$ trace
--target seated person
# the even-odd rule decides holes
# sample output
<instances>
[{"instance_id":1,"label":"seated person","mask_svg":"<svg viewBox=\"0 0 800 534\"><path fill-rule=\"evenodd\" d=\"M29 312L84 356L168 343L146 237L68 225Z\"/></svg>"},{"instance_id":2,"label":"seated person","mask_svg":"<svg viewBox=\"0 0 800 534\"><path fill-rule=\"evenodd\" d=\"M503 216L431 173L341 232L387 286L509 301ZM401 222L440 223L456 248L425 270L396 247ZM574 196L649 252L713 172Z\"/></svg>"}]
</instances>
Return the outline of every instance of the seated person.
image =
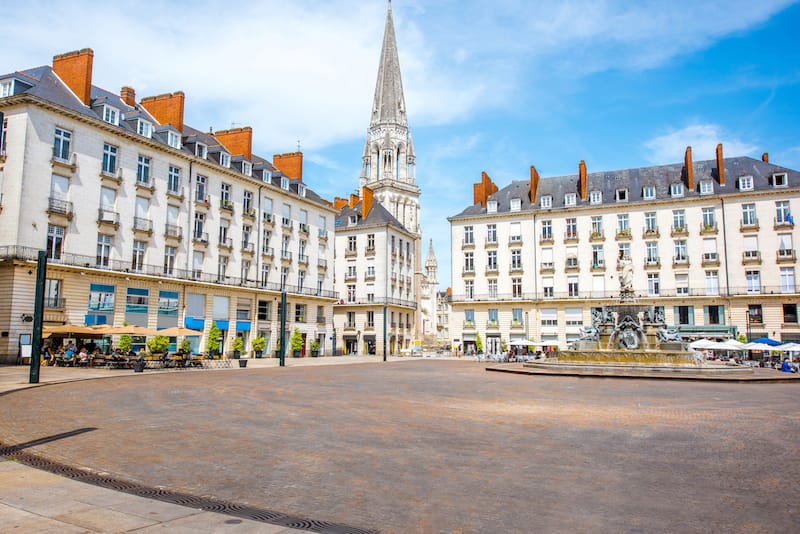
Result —
<instances>
[{"instance_id":1,"label":"seated person","mask_svg":"<svg viewBox=\"0 0 800 534\"><path fill-rule=\"evenodd\" d=\"M89 365L91 358L84 347L81 347L81 348L77 356L78 360L79 365Z\"/></svg>"},{"instance_id":2,"label":"seated person","mask_svg":"<svg viewBox=\"0 0 800 534\"><path fill-rule=\"evenodd\" d=\"M120 349L115 349L111 356L111 360L115 362L119 362L125 360Z\"/></svg>"},{"instance_id":3,"label":"seated person","mask_svg":"<svg viewBox=\"0 0 800 534\"><path fill-rule=\"evenodd\" d=\"M74 365L75 357L75 355L73 351L69 349L67 349L64 353L62 360L62 362L66 365Z\"/></svg>"}]
</instances>

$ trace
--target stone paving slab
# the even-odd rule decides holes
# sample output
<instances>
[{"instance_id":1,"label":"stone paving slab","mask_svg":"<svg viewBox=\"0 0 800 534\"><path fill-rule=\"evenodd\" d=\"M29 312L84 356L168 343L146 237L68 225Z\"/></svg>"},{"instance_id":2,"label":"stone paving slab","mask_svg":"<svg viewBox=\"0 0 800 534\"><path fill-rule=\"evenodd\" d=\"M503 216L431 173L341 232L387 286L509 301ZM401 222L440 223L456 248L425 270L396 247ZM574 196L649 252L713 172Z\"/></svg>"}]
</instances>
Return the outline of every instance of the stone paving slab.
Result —
<instances>
[{"instance_id":1,"label":"stone paving slab","mask_svg":"<svg viewBox=\"0 0 800 534\"><path fill-rule=\"evenodd\" d=\"M297 516L389 532L682 532L800 532L800 516L791 502L800 476L800 463L794 461L800 430L796 384L613 380L487 373L479 363L424 360L399 363L254 369L250 372L229 371L139 375L136 379L88 380L12 392L1 397L0 439L14 444L29 443L25 450L74 466L85 466L150 485ZM86 399L95 400L87 411Z\"/></svg>"}]
</instances>

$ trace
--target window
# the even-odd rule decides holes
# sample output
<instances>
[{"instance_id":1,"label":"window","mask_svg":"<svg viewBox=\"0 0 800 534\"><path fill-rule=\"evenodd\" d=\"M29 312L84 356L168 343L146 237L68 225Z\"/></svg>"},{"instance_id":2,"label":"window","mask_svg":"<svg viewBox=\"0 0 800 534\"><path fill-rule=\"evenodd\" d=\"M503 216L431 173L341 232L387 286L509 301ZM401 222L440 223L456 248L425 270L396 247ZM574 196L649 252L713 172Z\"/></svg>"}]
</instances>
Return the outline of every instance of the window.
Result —
<instances>
[{"instance_id":1,"label":"window","mask_svg":"<svg viewBox=\"0 0 800 534\"><path fill-rule=\"evenodd\" d=\"M789 202L788 200L784 200L775 202L776 210L776 224L795 224L792 215L791 217Z\"/></svg>"},{"instance_id":2,"label":"window","mask_svg":"<svg viewBox=\"0 0 800 534\"><path fill-rule=\"evenodd\" d=\"M488 291L488 295L490 299L496 299L498 294L498 283L496 278L487 280Z\"/></svg>"},{"instance_id":3,"label":"window","mask_svg":"<svg viewBox=\"0 0 800 534\"><path fill-rule=\"evenodd\" d=\"M248 225L242 225L242 247L246 249L250 247L249 246L251 241L252 230L252 226Z\"/></svg>"},{"instance_id":4,"label":"window","mask_svg":"<svg viewBox=\"0 0 800 534\"><path fill-rule=\"evenodd\" d=\"M602 192L600 191L593 191L591 192L590 193L590 204L601 204L602 202Z\"/></svg>"},{"instance_id":5,"label":"window","mask_svg":"<svg viewBox=\"0 0 800 534\"><path fill-rule=\"evenodd\" d=\"M644 186L643 189L642 195L644 200L654 200L656 197L656 190L655 186Z\"/></svg>"},{"instance_id":6,"label":"window","mask_svg":"<svg viewBox=\"0 0 800 534\"><path fill-rule=\"evenodd\" d=\"M144 264L145 255L146 247L146 243L142 241L133 241L132 270L136 272L142 271Z\"/></svg>"},{"instance_id":7,"label":"window","mask_svg":"<svg viewBox=\"0 0 800 534\"><path fill-rule=\"evenodd\" d=\"M351 252L356 252L357 248L357 236L348 236L348 248L347 250Z\"/></svg>"},{"instance_id":8,"label":"window","mask_svg":"<svg viewBox=\"0 0 800 534\"><path fill-rule=\"evenodd\" d=\"M230 205L231 189L231 185L226 183L222 183L220 189L220 197L222 207Z\"/></svg>"},{"instance_id":9,"label":"window","mask_svg":"<svg viewBox=\"0 0 800 534\"><path fill-rule=\"evenodd\" d=\"M629 215L627 214L618 214L617 217L618 221L617 228L617 232L621 234L629 234L630 230Z\"/></svg>"},{"instance_id":10,"label":"window","mask_svg":"<svg viewBox=\"0 0 800 534\"><path fill-rule=\"evenodd\" d=\"M602 216L591 216L591 227L592 235L597 237L602 236L603 232L603 220Z\"/></svg>"},{"instance_id":11,"label":"window","mask_svg":"<svg viewBox=\"0 0 800 534\"><path fill-rule=\"evenodd\" d=\"M219 236L219 244L223 246L229 245L229 237L228 239L230 221L226 219L220 219Z\"/></svg>"},{"instance_id":12,"label":"window","mask_svg":"<svg viewBox=\"0 0 800 534\"><path fill-rule=\"evenodd\" d=\"M195 155L203 159L207 159L207 145L206 145L202 143L197 143L195 146Z\"/></svg>"},{"instance_id":13,"label":"window","mask_svg":"<svg viewBox=\"0 0 800 534\"><path fill-rule=\"evenodd\" d=\"M742 204L742 226L755 226L758 224L756 214L755 204Z\"/></svg>"},{"instance_id":14,"label":"window","mask_svg":"<svg viewBox=\"0 0 800 534\"><path fill-rule=\"evenodd\" d=\"M646 247L646 263L649 265L653 265L658 264L659 260L658 249L658 243L655 241L649 241L645 243Z\"/></svg>"},{"instance_id":15,"label":"window","mask_svg":"<svg viewBox=\"0 0 800 534\"><path fill-rule=\"evenodd\" d=\"M790 323L794 324L798 323L797 304L783 304L783 323Z\"/></svg>"},{"instance_id":16,"label":"window","mask_svg":"<svg viewBox=\"0 0 800 534\"><path fill-rule=\"evenodd\" d=\"M487 243L491 243L492 244L497 243L497 234L496 225L494 224L490 224L488 225L487 226Z\"/></svg>"},{"instance_id":17,"label":"window","mask_svg":"<svg viewBox=\"0 0 800 534\"><path fill-rule=\"evenodd\" d=\"M761 292L761 274L757 271L745 271L744 275L747 282L747 292L756 294Z\"/></svg>"},{"instance_id":18,"label":"window","mask_svg":"<svg viewBox=\"0 0 800 534\"><path fill-rule=\"evenodd\" d=\"M566 193L564 199L564 205L568 207L571 207L576 205L577 201L577 197L576 193Z\"/></svg>"},{"instance_id":19,"label":"window","mask_svg":"<svg viewBox=\"0 0 800 534\"><path fill-rule=\"evenodd\" d=\"M780 270L780 275L781 293L795 293L795 271L793 267L782 267Z\"/></svg>"},{"instance_id":20,"label":"window","mask_svg":"<svg viewBox=\"0 0 800 534\"><path fill-rule=\"evenodd\" d=\"M292 227L291 218L291 205L284 203L282 206L282 225L285 227Z\"/></svg>"},{"instance_id":21,"label":"window","mask_svg":"<svg viewBox=\"0 0 800 534\"><path fill-rule=\"evenodd\" d=\"M474 272L474 260L472 252L466 252L464 258L465 263L464 264L464 272L469 273Z\"/></svg>"},{"instance_id":22,"label":"window","mask_svg":"<svg viewBox=\"0 0 800 534\"><path fill-rule=\"evenodd\" d=\"M474 298L474 281L472 280L466 280L465 283L465 299L470 300Z\"/></svg>"},{"instance_id":23,"label":"window","mask_svg":"<svg viewBox=\"0 0 800 534\"><path fill-rule=\"evenodd\" d=\"M207 239L204 232L205 214L199 212L195 212L194 223L194 233L193 235L194 239L203 241Z\"/></svg>"},{"instance_id":24,"label":"window","mask_svg":"<svg viewBox=\"0 0 800 534\"><path fill-rule=\"evenodd\" d=\"M168 170L168 177L167 188L168 192L175 194L179 193L180 187L180 179L181 169L173 165L169 165Z\"/></svg>"},{"instance_id":25,"label":"window","mask_svg":"<svg viewBox=\"0 0 800 534\"><path fill-rule=\"evenodd\" d=\"M108 144L104 144L103 147L102 172L108 175L112 175L116 174L118 147Z\"/></svg>"},{"instance_id":26,"label":"window","mask_svg":"<svg viewBox=\"0 0 800 534\"><path fill-rule=\"evenodd\" d=\"M756 323L760 324L763 323L763 313L761 304L749 304L748 307L748 314L747 318L749 323Z\"/></svg>"},{"instance_id":27,"label":"window","mask_svg":"<svg viewBox=\"0 0 800 534\"><path fill-rule=\"evenodd\" d=\"M65 227L48 225L47 246L47 258L50 260L60 260L62 255L65 232Z\"/></svg>"},{"instance_id":28,"label":"window","mask_svg":"<svg viewBox=\"0 0 800 534\"><path fill-rule=\"evenodd\" d=\"M543 296L545 298L554 298L554 288L553 277L542 278Z\"/></svg>"},{"instance_id":29,"label":"window","mask_svg":"<svg viewBox=\"0 0 800 534\"><path fill-rule=\"evenodd\" d=\"M577 239L577 222L576 218L567 218L565 222L566 222L566 228L565 239Z\"/></svg>"},{"instance_id":30,"label":"window","mask_svg":"<svg viewBox=\"0 0 800 534\"><path fill-rule=\"evenodd\" d=\"M579 292L578 277L568 277L567 282L568 296L573 297L579 296Z\"/></svg>"},{"instance_id":31,"label":"window","mask_svg":"<svg viewBox=\"0 0 800 534\"><path fill-rule=\"evenodd\" d=\"M688 280L688 274L683 273L675 275L676 293L678 295L689 295Z\"/></svg>"},{"instance_id":32,"label":"window","mask_svg":"<svg viewBox=\"0 0 800 534\"><path fill-rule=\"evenodd\" d=\"M687 252L687 244L686 240L674 240L674 250L675 254L674 259L676 263L687 263L688 259Z\"/></svg>"},{"instance_id":33,"label":"window","mask_svg":"<svg viewBox=\"0 0 800 534\"><path fill-rule=\"evenodd\" d=\"M268 284L270 271L271 271L271 265L267 263L263 263L261 269L261 282L262 286L266 286Z\"/></svg>"},{"instance_id":34,"label":"window","mask_svg":"<svg viewBox=\"0 0 800 534\"><path fill-rule=\"evenodd\" d=\"M724 315L724 306L716 305L704 306L705 324L710 325L718 325L725 324Z\"/></svg>"},{"instance_id":35,"label":"window","mask_svg":"<svg viewBox=\"0 0 800 534\"><path fill-rule=\"evenodd\" d=\"M242 165L242 173L248 176L252 176L252 163L243 160Z\"/></svg>"},{"instance_id":36,"label":"window","mask_svg":"<svg viewBox=\"0 0 800 534\"><path fill-rule=\"evenodd\" d=\"M180 135L172 131L168 131L167 142L169 146L177 149L181 149L181 140Z\"/></svg>"},{"instance_id":37,"label":"window","mask_svg":"<svg viewBox=\"0 0 800 534\"><path fill-rule=\"evenodd\" d=\"M515 325L521 325L523 320L523 312L522 308L513 308L512 311L512 324Z\"/></svg>"},{"instance_id":38,"label":"window","mask_svg":"<svg viewBox=\"0 0 800 534\"><path fill-rule=\"evenodd\" d=\"M45 289L45 308L62 308L63 306L61 301L62 289L62 280L56 279L47 279Z\"/></svg>"},{"instance_id":39,"label":"window","mask_svg":"<svg viewBox=\"0 0 800 534\"><path fill-rule=\"evenodd\" d=\"M126 314L131 314L129 313L146 315L148 313L149 299L149 290L142 288L138 288L128 287L126 293L126 304L125 308Z\"/></svg>"},{"instance_id":40,"label":"window","mask_svg":"<svg viewBox=\"0 0 800 534\"><path fill-rule=\"evenodd\" d=\"M771 180L773 187L785 187L788 185L787 174L785 173L777 173L772 175L772 180Z\"/></svg>"},{"instance_id":41,"label":"window","mask_svg":"<svg viewBox=\"0 0 800 534\"><path fill-rule=\"evenodd\" d=\"M512 298L522 298L522 278L512 278Z\"/></svg>"},{"instance_id":42,"label":"window","mask_svg":"<svg viewBox=\"0 0 800 534\"><path fill-rule=\"evenodd\" d=\"M496 200L489 200L487 203L487 213L496 213L497 211L498 204Z\"/></svg>"},{"instance_id":43,"label":"window","mask_svg":"<svg viewBox=\"0 0 800 534\"><path fill-rule=\"evenodd\" d=\"M302 197L306 197L306 189L305 185L299 183L297 187L298 196L299 195Z\"/></svg>"},{"instance_id":44,"label":"window","mask_svg":"<svg viewBox=\"0 0 800 534\"><path fill-rule=\"evenodd\" d=\"M474 244L474 234L473 227L471 226L465 226L464 229L464 244Z\"/></svg>"},{"instance_id":45,"label":"window","mask_svg":"<svg viewBox=\"0 0 800 534\"><path fill-rule=\"evenodd\" d=\"M137 133L147 138L151 138L152 132L152 124L146 121L139 119L137 125Z\"/></svg>"},{"instance_id":46,"label":"window","mask_svg":"<svg viewBox=\"0 0 800 534\"><path fill-rule=\"evenodd\" d=\"M221 151L220 156L220 165L226 168L230 168L230 154Z\"/></svg>"},{"instance_id":47,"label":"window","mask_svg":"<svg viewBox=\"0 0 800 534\"><path fill-rule=\"evenodd\" d=\"M137 165L137 183L144 185L149 185L150 181L150 171L151 159L148 157L139 154Z\"/></svg>"},{"instance_id":48,"label":"window","mask_svg":"<svg viewBox=\"0 0 800 534\"><path fill-rule=\"evenodd\" d=\"M713 194L714 190L713 186L713 182L710 180L701 180L699 186L699 190L701 195L706 195Z\"/></svg>"},{"instance_id":49,"label":"window","mask_svg":"<svg viewBox=\"0 0 800 534\"><path fill-rule=\"evenodd\" d=\"M684 188L682 183L672 183L670 186L670 195L673 197L683 197L684 195Z\"/></svg>"},{"instance_id":50,"label":"window","mask_svg":"<svg viewBox=\"0 0 800 534\"><path fill-rule=\"evenodd\" d=\"M289 180L287 177L283 176L281 178L281 188L285 190L289 190Z\"/></svg>"},{"instance_id":51,"label":"window","mask_svg":"<svg viewBox=\"0 0 800 534\"><path fill-rule=\"evenodd\" d=\"M647 273L648 289L648 296L658 296L660 293L660 279L658 273Z\"/></svg>"},{"instance_id":52,"label":"window","mask_svg":"<svg viewBox=\"0 0 800 534\"><path fill-rule=\"evenodd\" d=\"M63 161L69 161L71 153L70 154L72 132L61 128L56 127L54 135L53 158Z\"/></svg>"},{"instance_id":53,"label":"window","mask_svg":"<svg viewBox=\"0 0 800 534\"><path fill-rule=\"evenodd\" d=\"M627 242L621 242L623 243L618 243L618 258L620 254L624 257L631 258L631 244Z\"/></svg>"},{"instance_id":54,"label":"window","mask_svg":"<svg viewBox=\"0 0 800 534\"><path fill-rule=\"evenodd\" d=\"M677 232L681 232L686 230L685 210L673 210L673 230Z\"/></svg>"},{"instance_id":55,"label":"window","mask_svg":"<svg viewBox=\"0 0 800 534\"><path fill-rule=\"evenodd\" d=\"M227 256L219 256L218 260L217 277L218 282L223 282L225 279L227 274L227 270L229 259Z\"/></svg>"},{"instance_id":56,"label":"window","mask_svg":"<svg viewBox=\"0 0 800 534\"><path fill-rule=\"evenodd\" d=\"M295 322L305 322L306 314L306 304L295 304Z\"/></svg>"},{"instance_id":57,"label":"window","mask_svg":"<svg viewBox=\"0 0 800 534\"><path fill-rule=\"evenodd\" d=\"M552 207L552 196L548 195L540 197L540 207L544 209L548 209Z\"/></svg>"},{"instance_id":58,"label":"window","mask_svg":"<svg viewBox=\"0 0 800 534\"><path fill-rule=\"evenodd\" d=\"M512 198L510 202L510 210L513 211L520 211L521 207L521 199L517 198Z\"/></svg>"},{"instance_id":59,"label":"window","mask_svg":"<svg viewBox=\"0 0 800 534\"><path fill-rule=\"evenodd\" d=\"M117 109L107 105L103 105L103 120L108 123L118 125L119 112Z\"/></svg>"},{"instance_id":60,"label":"window","mask_svg":"<svg viewBox=\"0 0 800 534\"><path fill-rule=\"evenodd\" d=\"M252 204L253 196L252 192L248 191L243 191L243 212L246 214L251 214L253 209Z\"/></svg>"},{"instance_id":61,"label":"window","mask_svg":"<svg viewBox=\"0 0 800 534\"><path fill-rule=\"evenodd\" d=\"M646 233L655 233L657 230L657 220L655 212L647 212L644 214L645 220L645 229Z\"/></svg>"},{"instance_id":62,"label":"window","mask_svg":"<svg viewBox=\"0 0 800 534\"><path fill-rule=\"evenodd\" d=\"M703 229L708 230L716 228L715 212L714 208L702 208L702 213Z\"/></svg>"},{"instance_id":63,"label":"window","mask_svg":"<svg viewBox=\"0 0 800 534\"><path fill-rule=\"evenodd\" d=\"M616 192L616 201L619 202L627 202L628 200L628 190L626 189L617 189Z\"/></svg>"},{"instance_id":64,"label":"window","mask_svg":"<svg viewBox=\"0 0 800 534\"><path fill-rule=\"evenodd\" d=\"M719 295L719 279L717 271L706 271L706 287L707 295Z\"/></svg>"},{"instance_id":65,"label":"window","mask_svg":"<svg viewBox=\"0 0 800 534\"><path fill-rule=\"evenodd\" d=\"M177 252L177 247L165 246L164 267L164 275L173 276L175 267Z\"/></svg>"},{"instance_id":66,"label":"window","mask_svg":"<svg viewBox=\"0 0 800 534\"><path fill-rule=\"evenodd\" d=\"M195 189L196 195L195 200L199 202L207 202L206 186L207 182L207 178L201 175L197 175L196 180L196 185Z\"/></svg>"},{"instance_id":67,"label":"window","mask_svg":"<svg viewBox=\"0 0 800 534\"><path fill-rule=\"evenodd\" d=\"M601 267L605 265L604 260L604 249L602 245L592 245L592 266L595 268Z\"/></svg>"},{"instance_id":68,"label":"window","mask_svg":"<svg viewBox=\"0 0 800 534\"><path fill-rule=\"evenodd\" d=\"M110 262L110 255L113 242L112 236L102 234L98 234L97 240L96 263L97 267L108 267Z\"/></svg>"},{"instance_id":69,"label":"window","mask_svg":"<svg viewBox=\"0 0 800 534\"><path fill-rule=\"evenodd\" d=\"M204 260L204 256L203 252L193 251L192 268L192 276L195 278L199 278L202 273L203 266Z\"/></svg>"},{"instance_id":70,"label":"window","mask_svg":"<svg viewBox=\"0 0 800 534\"><path fill-rule=\"evenodd\" d=\"M514 271L521 270L522 268L521 249L515 249L511 251L511 270Z\"/></svg>"},{"instance_id":71,"label":"window","mask_svg":"<svg viewBox=\"0 0 800 534\"><path fill-rule=\"evenodd\" d=\"M497 325L498 323L498 311L499 310L490 308L486 311L488 311L488 316L489 324L492 325Z\"/></svg>"},{"instance_id":72,"label":"window","mask_svg":"<svg viewBox=\"0 0 800 534\"><path fill-rule=\"evenodd\" d=\"M487 252L487 271L497 271L497 251L493 250Z\"/></svg>"},{"instance_id":73,"label":"window","mask_svg":"<svg viewBox=\"0 0 800 534\"><path fill-rule=\"evenodd\" d=\"M753 176L741 176L738 180L739 189L742 191L748 191L753 190Z\"/></svg>"},{"instance_id":74,"label":"window","mask_svg":"<svg viewBox=\"0 0 800 534\"><path fill-rule=\"evenodd\" d=\"M675 322L680 325L694 325L694 313L693 306L675 306Z\"/></svg>"},{"instance_id":75,"label":"window","mask_svg":"<svg viewBox=\"0 0 800 534\"><path fill-rule=\"evenodd\" d=\"M548 240L553 238L552 227L552 221L548 220L544 220L542 223L542 233L541 235L542 239Z\"/></svg>"},{"instance_id":76,"label":"window","mask_svg":"<svg viewBox=\"0 0 800 534\"><path fill-rule=\"evenodd\" d=\"M7 97L13 95L13 90L14 80L5 80L0 83L0 98Z\"/></svg>"}]
</instances>

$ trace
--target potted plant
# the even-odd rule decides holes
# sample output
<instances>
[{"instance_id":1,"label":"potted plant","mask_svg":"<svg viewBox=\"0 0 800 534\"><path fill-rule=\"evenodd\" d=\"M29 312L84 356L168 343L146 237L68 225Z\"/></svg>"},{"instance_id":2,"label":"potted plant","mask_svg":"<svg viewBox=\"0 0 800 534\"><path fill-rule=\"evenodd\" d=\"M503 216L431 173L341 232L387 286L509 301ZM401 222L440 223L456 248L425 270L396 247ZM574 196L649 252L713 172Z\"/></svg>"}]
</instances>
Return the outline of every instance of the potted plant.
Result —
<instances>
[{"instance_id":1,"label":"potted plant","mask_svg":"<svg viewBox=\"0 0 800 534\"><path fill-rule=\"evenodd\" d=\"M311 341L310 345L311 353L312 357L318 357L320 344L318 340L316 339L315 339Z\"/></svg>"},{"instance_id":2,"label":"potted plant","mask_svg":"<svg viewBox=\"0 0 800 534\"><path fill-rule=\"evenodd\" d=\"M162 354L167 351L170 343L169 338L166 336L157 335L147 340L146 344L151 354L156 355Z\"/></svg>"},{"instance_id":3,"label":"potted plant","mask_svg":"<svg viewBox=\"0 0 800 534\"><path fill-rule=\"evenodd\" d=\"M302 335L299 330L300 329L295 328L292 334L290 342L290 346L292 351L295 358L300 357L300 353L303 347L303 339Z\"/></svg>"},{"instance_id":4,"label":"potted plant","mask_svg":"<svg viewBox=\"0 0 800 534\"><path fill-rule=\"evenodd\" d=\"M232 345L233 353L233 359L240 359L241 353L244 349L244 343L242 338L237 336L234 340Z\"/></svg>"},{"instance_id":5,"label":"potted plant","mask_svg":"<svg viewBox=\"0 0 800 534\"><path fill-rule=\"evenodd\" d=\"M255 352L255 358L262 358L264 349L266 345L266 339L260 336L255 338L251 341L252 348Z\"/></svg>"},{"instance_id":6,"label":"potted plant","mask_svg":"<svg viewBox=\"0 0 800 534\"><path fill-rule=\"evenodd\" d=\"M132 340L130 335L122 335L119 340L118 347L123 354L127 354L127 353L131 348Z\"/></svg>"},{"instance_id":7,"label":"potted plant","mask_svg":"<svg viewBox=\"0 0 800 534\"><path fill-rule=\"evenodd\" d=\"M476 349L479 354L483 353L483 344L482 339L479 333L476 333L475 340Z\"/></svg>"},{"instance_id":8,"label":"potted plant","mask_svg":"<svg viewBox=\"0 0 800 534\"><path fill-rule=\"evenodd\" d=\"M211 325L208 335L208 338L206 344L206 348L209 354L209 357L213 357L216 353L217 355L220 348L220 344L218 338L222 337L221 336L221 332L214 321Z\"/></svg>"},{"instance_id":9,"label":"potted plant","mask_svg":"<svg viewBox=\"0 0 800 534\"><path fill-rule=\"evenodd\" d=\"M188 355L191 353L191 342L188 338L184 338L181 343L180 347L185 354Z\"/></svg>"}]
</instances>

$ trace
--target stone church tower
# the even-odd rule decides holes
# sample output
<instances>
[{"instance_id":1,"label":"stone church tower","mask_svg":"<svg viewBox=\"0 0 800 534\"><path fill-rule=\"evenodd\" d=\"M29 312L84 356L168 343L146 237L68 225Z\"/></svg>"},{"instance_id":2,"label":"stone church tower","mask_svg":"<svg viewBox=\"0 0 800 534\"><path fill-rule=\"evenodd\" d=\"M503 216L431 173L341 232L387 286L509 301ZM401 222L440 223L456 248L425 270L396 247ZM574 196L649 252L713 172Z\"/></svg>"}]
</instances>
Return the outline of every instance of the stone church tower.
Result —
<instances>
[{"instance_id":1,"label":"stone church tower","mask_svg":"<svg viewBox=\"0 0 800 534\"><path fill-rule=\"evenodd\" d=\"M437 301L438 279L438 263L435 256L432 238L429 244L429 248L425 264L425 272L421 282L421 287L419 301L421 306L423 343L424 345L431 346L436 344L437 324Z\"/></svg>"},{"instance_id":2,"label":"stone church tower","mask_svg":"<svg viewBox=\"0 0 800 534\"><path fill-rule=\"evenodd\" d=\"M421 265L421 230L419 220L420 203L419 205L420 190L416 182L414 148L408 124L391 6L389 2L376 86L370 121L363 156L360 186L367 186L374 192L374 198L410 232L416 236L414 242L414 292L418 304L414 324L414 339L422 339L422 320L420 303L422 274Z\"/></svg>"}]
</instances>

